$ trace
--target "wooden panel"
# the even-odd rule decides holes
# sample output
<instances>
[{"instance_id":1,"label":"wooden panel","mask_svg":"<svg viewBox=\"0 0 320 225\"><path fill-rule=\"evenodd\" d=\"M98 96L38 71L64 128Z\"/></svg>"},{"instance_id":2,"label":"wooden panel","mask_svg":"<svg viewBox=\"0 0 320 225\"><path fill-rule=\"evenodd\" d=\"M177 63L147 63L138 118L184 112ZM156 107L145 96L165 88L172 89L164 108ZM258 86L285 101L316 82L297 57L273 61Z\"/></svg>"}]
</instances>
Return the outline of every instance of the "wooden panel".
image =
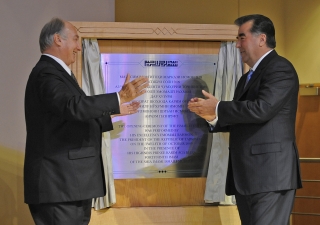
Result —
<instances>
[{"instance_id":1,"label":"wooden panel","mask_svg":"<svg viewBox=\"0 0 320 225\"><path fill-rule=\"evenodd\" d=\"M297 190L292 217L292 224L295 225L316 224L320 224L320 187L320 182L310 182L310 180L320 180L320 163L315 161L301 161L301 174L303 182L303 187L304 188ZM320 126L320 96L299 96L296 126L296 137L300 158L320 158L320 134L319 130ZM311 215L315 213L319 214L319 215ZM300 87L307 86L302 84ZM306 196L311 198L302 198Z\"/></svg>"},{"instance_id":2,"label":"wooden panel","mask_svg":"<svg viewBox=\"0 0 320 225\"><path fill-rule=\"evenodd\" d=\"M302 162L300 163L301 169L301 173L303 181L304 180L320 180L320 163L306 162Z\"/></svg>"},{"instance_id":3,"label":"wooden panel","mask_svg":"<svg viewBox=\"0 0 320 225\"><path fill-rule=\"evenodd\" d=\"M80 37L84 37L102 39L118 39L122 40L125 39L154 40L202 40L219 41L223 40L226 41L235 40L237 35L238 27L233 24L184 24L162 23L137 23L115 22L71 22L77 29Z\"/></svg>"},{"instance_id":4,"label":"wooden panel","mask_svg":"<svg viewBox=\"0 0 320 225\"><path fill-rule=\"evenodd\" d=\"M320 224L320 216L312 215L300 215L292 214L291 219L292 217L292 224L295 225L315 225Z\"/></svg>"},{"instance_id":5,"label":"wooden panel","mask_svg":"<svg viewBox=\"0 0 320 225\"><path fill-rule=\"evenodd\" d=\"M304 196L315 197L320 197L320 182L303 182L303 188L297 190L296 195L298 197Z\"/></svg>"},{"instance_id":6,"label":"wooden panel","mask_svg":"<svg viewBox=\"0 0 320 225\"><path fill-rule=\"evenodd\" d=\"M201 41L203 42L189 41L157 41L135 40L103 40L99 39L98 41L101 53L126 53L149 54L218 54L220 46L220 42L209 42Z\"/></svg>"},{"instance_id":7,"label":"wooden panel","mask_svg":"<svg viewBox=\"0 0 320 225\"><path fill-rule=\"evenodd\" d=\"M166 225L241 225L240 220L236 206L191 206L187 207L149 207L127 208L113 208L96 211L92 210L92 215L90 225Z\"/></svg>"},{"instance_id":8,"label":"wooden panel","mask_svg":"<svg viewBox=\"0 0 320 225\"><path fill-rule=\"evenodd\" d=\"M319 214L320 216L320 198L301 198L297 197L296 199L295 197L295 204L294 202L293 212L298 213L310 213Z\"/></svg>"},{"instance_id":9,"label":"wooden panel","mask_svg":"<svg viewBox=\"0 0 320 225\"><path fill-rule=\"evenodd\" d=\"M299 101L297 113L296 132L297 143L299 151L300 157L305 158L310 158L314 157L316 158L320 158L320 116L320 96L299 96Z\"/></svg>"},{"instance_id":10,"label":"wooden panel","mask_svg":"<svg viewBox=\"0 0 320 225\"><path fill-rule=\"evenodd\" d=\"M156 50L157 53L162 53L156 49L162 50L163 48L161 40L166 41L174 41L172 42L166 43L167 49L166 53L170 53L174 52L179 53L174 50L169 51L171 44L176 41L197 41L195 42L235 41L236 39L238 27L232 24L183 24L161 23L132 23L110 22L72 22L78 31L80 41L84 38L93 38L107 40L114 40L113 46L113 50L118 46L117 52L127 53L128 52L142 52L137 50L139 46L131 45L124 46L119 42L114 41L117 40L145 40L157 42L157 45L153 45L150 41L145 43L147 45L152 44L154 48L146 48L152 52L144 52L147 53L154 53L151 51ZM82 54L77 54L76 62L71 65L71 69L75 75L80 85L82 84L81 74L82 66ZM204 45L201 45L204 50L208 49ZM180 48L183 54L184 48ZM113 52L108 49L107 52ZM192 54L194 54L191 51L187 50ZM206 53L198 53L202 55Z\"/></svg>"},{"instance_id":11,"label":"wooden panel","mask_svg":"<svg viewBox=\"0 0 320 225\"><path fill-rule=\"evenodd\" d=\"M206 178L156 178L154 179L121 179L115 180L116 195L117 203L112 207L127 207L150 206L178 206L205 205L203 198L205 188Z\"/></svg>"},{"instance_id":12,"label":"wooden panel","mask_svg":"<svg viewBox=\"0 0 320 225\"><path fill-rule=\"evenodd\" d=\"M77 28L80 40L87 38L94 38L99 39L100 49L102 53L110 53L177 54L217 54L220 46L220 41L235 40L238 28L236 25L216 24L191 24L147 23L86 22L71 22ZM155 179L115 180L117 199L116 207L143 206L166 205L203 205L205 178L187 178L183 179L175 178L170 179ZM72 64L71 67L81 86L82 55L77 53L76 63Z\"/></svg>"},{"instance_id":13,"label":"wooden panel","mask_svg":"<svg viewBox=\"0 0 320 225\"><path fill-rule=\"evenodd\" d=\"M204 200L204 194L206 178L170 178L166 179L162 178L155 179L123 179L115 180L116 195L117 203L112 207L127 207L150 206L178 206L205 205ZM98 40L100 51L102 53L128 53L151 54L218 54L220 47L220 42L198 41L165 41L161 40L157 41L149 40L102 40Z\"/></svg>"},{"instance_id":14,"label":"wooden panel","mask_svg":"<svg viewBox=\"0 0 320 225\"><path fill-rule=\"evenodd\" d=\"M320 163L312 162L301 162L301 169L303 184L303 188L297 190L295 201L293 209L293 216L292 225L318 224L313 222L320 220L320 182L311 180L320 180ZM319 214L318 216L311 214ZM308 221L312 221L312 223L306 222ZM306 215L300 215L301 213Z\"/></svg>"}]
</instances>

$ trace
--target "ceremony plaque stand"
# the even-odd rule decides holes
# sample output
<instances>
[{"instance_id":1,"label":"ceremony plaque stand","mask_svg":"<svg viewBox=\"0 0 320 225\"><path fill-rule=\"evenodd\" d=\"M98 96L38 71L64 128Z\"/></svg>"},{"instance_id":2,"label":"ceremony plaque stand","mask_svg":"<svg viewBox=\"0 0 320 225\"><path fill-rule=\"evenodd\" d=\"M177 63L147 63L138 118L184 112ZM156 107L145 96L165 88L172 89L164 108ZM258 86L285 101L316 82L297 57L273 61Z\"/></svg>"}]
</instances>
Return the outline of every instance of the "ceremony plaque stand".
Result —
<instances>
[{"instance_id":1,"label":"ceremony plaque stand","mask_svg":"<svg viewBox=\"0 0 320 225\"><path fill-rule=\"evenodd\" d=\"M137 23L103 22L71 22L77 29L80 37L80 41L85 38L93 38L98 39L101 54L106 53L129 54L197 54L201 55L210 54L219 54L220 41L236 41L238 27L234 25L210 24L181 24L159 23ZM164 206L194 206L205 205L204 198L204 193L206 182L206 177L179 177L177 178L161 178L115 179L116 198L118 202L112 207ZM71 67L81 86L82 54L78 54L76 62Z\"/></svg>"}]
</instances>

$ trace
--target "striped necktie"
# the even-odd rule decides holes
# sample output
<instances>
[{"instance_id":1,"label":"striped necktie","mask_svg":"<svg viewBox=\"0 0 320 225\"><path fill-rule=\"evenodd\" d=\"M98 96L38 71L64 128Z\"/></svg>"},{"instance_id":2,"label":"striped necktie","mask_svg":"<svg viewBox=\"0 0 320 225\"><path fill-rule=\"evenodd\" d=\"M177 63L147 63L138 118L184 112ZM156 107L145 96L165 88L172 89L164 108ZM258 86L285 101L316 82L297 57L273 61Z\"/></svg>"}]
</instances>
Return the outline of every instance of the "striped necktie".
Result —
<instances>
[{"instance_id":1,"label":"striped necktie","mask_svg":"<svg viewBox=\"0 0 320 225\"><path fill-rule=\"evenodd\" d=\"M246 86L251 78L252 75L254 71L251 69L250 69L246 79L246 82L244 87L246 87Z\"/></svg>"}]
</instances>

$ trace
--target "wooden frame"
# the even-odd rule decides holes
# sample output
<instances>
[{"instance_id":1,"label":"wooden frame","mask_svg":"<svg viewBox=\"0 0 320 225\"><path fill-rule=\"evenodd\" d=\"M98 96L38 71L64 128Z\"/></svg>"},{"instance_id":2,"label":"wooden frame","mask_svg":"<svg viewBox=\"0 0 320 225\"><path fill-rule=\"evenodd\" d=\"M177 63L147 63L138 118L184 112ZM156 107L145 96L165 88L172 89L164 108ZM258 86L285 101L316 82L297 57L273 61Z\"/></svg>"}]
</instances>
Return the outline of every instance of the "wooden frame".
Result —
<instances>
[{"instance_id":1,"label":"wooden frame","mask_svg":"<svg viewBox=\"0 0 320 225\"><path fill-rule=\"evenodd\" d=\"M212 41L232 41L236 40L238 27L235 25L211 24L181 24L159 23L132 23L110 22L70 22L77 28L81 43L84 38L106 39L121 40L126 40L130 39L135 40L167 40ZM82 54L78 54L75 63L71 65L71 68L78 80L81 86L82 81L81 77L82 59Z\"/></svg>"},{"instance_id":2,"label":"wooden frame","mask_svg":"<svg viewBox=\"0 0 320 225\"><path fill-rule=\"evenodd\" d=\"M77 29L80 37L80 41L85 38L95 38L100 40L99 45L101 44L101 40L108 40L119 43L117 40L129 40L135 43L138 41L157 41L161 42L166 41L166 44L172 45L168 42L181 41L186 41L190 49L190 42L196 42L204 48L208 46L207 42L233 41L236 39L238 27L234 25L208 24L191 24L147 23L129 23L107 22L71 22ZM205 205L203 198L206 182L206 178L201 177L197 178L175 178L131 179L115 180L116 193L117 203L112 207L161 206L203 205ZM70 66L81 86L82 54L78 54L75 63Z\"/></svg>"}]
</instances>

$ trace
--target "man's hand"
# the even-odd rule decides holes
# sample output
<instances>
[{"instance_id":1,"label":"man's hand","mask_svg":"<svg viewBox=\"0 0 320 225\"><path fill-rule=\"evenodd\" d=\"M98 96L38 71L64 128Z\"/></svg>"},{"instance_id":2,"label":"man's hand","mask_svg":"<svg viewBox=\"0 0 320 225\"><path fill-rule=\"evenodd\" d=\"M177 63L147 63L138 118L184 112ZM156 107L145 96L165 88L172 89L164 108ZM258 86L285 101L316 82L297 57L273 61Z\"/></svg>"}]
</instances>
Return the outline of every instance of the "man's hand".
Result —
<instances>
[{"instance_id":1,"label":"man's hand","mask_svg":"<svg viewBox=\"0 0 320 225\"><path fill-rule=\"evenodd\" d=\"M190 111L195 113L201 117L207 120L207 121L211 121L215 119L216 115L216 108L217 104L219 101L211 94L203 90L202 91L202 92L206 98L207 99L198 98L196 97L191 99L188 103L188 107Z\"/></svg>"},{"instance_id":2,"label":"man's hand","mask_svg":"<svg viewBox=\"0 0 320 225\"><path fill-rule=\"evenodd\" d=\"M130 74L127 74L124 85L123 85L121 90L119 91L120 103L121 104L132 101L134 99L140 96L146 92L145 87L146 89L149 85L149 81L147 77L144 77L142 76L135 79L130 82Z\"/></svg>"},{"instance_id":3,"label":"man's hand","mask_svg":"<svg viewBox=\"0 0 320 225\"><path fill-rule=\"evenodd\" d=\"M137 113L140 106L140 103L135 101L134 101L129 104L121 104L120 107L120 114L116 114L111 116L112 118L116 116L120 116L129 115L136 113Z\"/></svg>"}]
</instances>

